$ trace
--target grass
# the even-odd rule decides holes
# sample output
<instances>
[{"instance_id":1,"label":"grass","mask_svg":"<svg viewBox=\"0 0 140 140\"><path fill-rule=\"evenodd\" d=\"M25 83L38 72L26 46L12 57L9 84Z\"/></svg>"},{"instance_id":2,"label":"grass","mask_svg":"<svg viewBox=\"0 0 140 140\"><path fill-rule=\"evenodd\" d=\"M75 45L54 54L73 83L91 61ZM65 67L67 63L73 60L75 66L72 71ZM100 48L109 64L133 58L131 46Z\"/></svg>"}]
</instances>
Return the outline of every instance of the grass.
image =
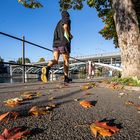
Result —
<instances>
[{"instance_id":1,"label":"grass","mask_svg":"<svg viewBox=\"0 0 140 140\"><path fill-rule=\"evenodd\" d=\"M111 79L111 82L116 82L123 85L134 86L140 86L140 81L137 77L127 78L115 78L115 77Z\"/></svg>"}]
</instances>

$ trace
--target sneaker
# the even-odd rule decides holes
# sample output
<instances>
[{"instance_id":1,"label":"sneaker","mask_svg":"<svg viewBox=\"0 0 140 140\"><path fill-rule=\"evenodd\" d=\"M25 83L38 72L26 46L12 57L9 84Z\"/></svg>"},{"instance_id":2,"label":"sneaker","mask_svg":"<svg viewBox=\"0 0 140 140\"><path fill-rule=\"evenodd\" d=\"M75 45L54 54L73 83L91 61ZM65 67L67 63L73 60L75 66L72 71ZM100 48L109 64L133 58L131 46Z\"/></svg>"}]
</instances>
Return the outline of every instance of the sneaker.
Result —
<instances>
[{"instance_id":1,"label":"sneaker","mask_svg":"<svg viewBox=\"0 0 140 140\"><path fill-rule=\"evenodd\" d=\"M49 79L49 73L50 67L43 67L41 71L42 72L41 76L41 80L45 83L47 83Z\"/></svg>"},{"instance_id":2,"label":"sneaker","mask_svg":"<svg viewBox=\"0 0 140 140\"><path fill-rule=\"evenodd\" d=\"M73 81L72 80L72 79L67 76L64 76L64 82L68 83Z\"/></svg>"}]
</instances>

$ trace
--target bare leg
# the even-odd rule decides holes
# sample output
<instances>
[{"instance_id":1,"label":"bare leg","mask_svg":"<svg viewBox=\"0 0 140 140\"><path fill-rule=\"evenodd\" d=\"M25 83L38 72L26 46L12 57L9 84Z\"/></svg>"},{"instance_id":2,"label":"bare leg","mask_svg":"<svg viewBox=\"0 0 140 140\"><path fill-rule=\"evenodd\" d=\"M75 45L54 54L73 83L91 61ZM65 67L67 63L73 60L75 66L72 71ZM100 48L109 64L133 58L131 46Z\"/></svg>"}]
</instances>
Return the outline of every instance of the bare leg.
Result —
<instances>
[{"instance_id":1,"label":"bare leg","mask_svg":"<svg viewBox=\"0 0 140 140\"><path fill-rule=\"evenodd\" d=\"M49 73L50 69L53 65L58 64L58 62L60 54L60 53L56 51L52 54L54 55L54 59L50 61L49 62L47 66L48 67L43 67L42 69L41 80L46 83L48 81L49 77Z\"/></svg>"},{"instance_id":2,"label":"bare leg","mask_svg":"<svg viewBox=\"0 0 140 140\"><path fill-rule=\"evenodd\" d=\"M60 53L56 51L52 54L54 55L54 59L50 61L49 60L48 66L51 67L56 64L58 64L58 62L60 54Z\"/></svg>"},{"instance_id":3,"label":"bare leg","mask_svg":"<svg viewBox=\"0 0 140 140\"><path fill-rule=\"evenodd\" d=\"M68 77L69 63L69 54L67 53L63 53L65 54L62 54L64 62L64 75Z\"/></svg>"}]
</instances>

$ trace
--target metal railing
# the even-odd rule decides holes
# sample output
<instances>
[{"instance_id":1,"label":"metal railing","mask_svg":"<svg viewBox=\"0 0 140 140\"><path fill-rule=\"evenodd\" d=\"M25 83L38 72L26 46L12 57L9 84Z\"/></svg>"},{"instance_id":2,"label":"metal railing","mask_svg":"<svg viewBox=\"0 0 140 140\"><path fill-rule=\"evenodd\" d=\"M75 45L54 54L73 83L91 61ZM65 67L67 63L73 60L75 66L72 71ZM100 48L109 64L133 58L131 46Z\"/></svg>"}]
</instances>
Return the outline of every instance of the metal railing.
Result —
<instances>
[{"instance_id":1,"label":"metal railing","mask_svg":"<svg viewBox=\"0 0 140 140\"><path fill-rule=\"evenodd\" d=\"M48 51L52 52L54 51L45 47L34 43L26 40L25 39L24 35L22 39L14 36L12 35L10 35L6 33L0 32L0 34L14 39L22 42L22 51L23 49L22 54L22 64L13 63L9 62L0 62L0 64L5 64L14 65L23 66L23 82L25 82L25 66L32 67L36 67L41 68L44 66L30 65L25 64L25 43L32 45L37 47ZM86 62L73 57L70 57L70 58L80 62Z\"/></svg>"}]
</instances>

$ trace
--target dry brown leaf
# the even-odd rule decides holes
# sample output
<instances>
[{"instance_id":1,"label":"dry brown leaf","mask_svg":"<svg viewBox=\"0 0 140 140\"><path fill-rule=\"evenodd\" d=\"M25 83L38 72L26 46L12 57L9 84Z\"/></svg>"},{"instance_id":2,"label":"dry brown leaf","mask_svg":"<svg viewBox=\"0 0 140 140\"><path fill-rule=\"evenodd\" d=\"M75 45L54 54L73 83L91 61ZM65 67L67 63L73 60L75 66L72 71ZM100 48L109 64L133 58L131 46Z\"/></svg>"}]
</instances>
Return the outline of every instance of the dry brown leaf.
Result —
<instances>
[{"instance_id":1,"label":"dry brown leaf","mask_svg":"<svg viewBox=\"0 0 140 140\"><path fill-rule=\"evenodd\" d=\"M35 92L25 92L22 94L20 95L22 96L24 100L29 100L33 98L33 97L37 95L37 93Z\"/></svg>"},{"instance_id":2,"label":"dry brown leaf","mask_svg":"<svg viewBox=\"0 0 140 140\"><path fill-rule=\"evenodd\" d=\"M48 114L50 113L49 109L45 107L40 107L34 106L29 110L29 114L35 115L36 116Z\"/></svg>"},{"instance_id":3,"label":"dry brown leaf","mask_svg":"<svg viewBox=\"0 0 140 140\"><path fill-rule=\"evenodd\" d=\"M1 115L0 116L0 121L7 119L8 120L13 117L14 119L14 121L17 117L18 115L19 117L19 113L15 112L8 112L6 113L5 113Z\"/></svg>"},{"instance_id":4,"label":"dry brown leaf","mask_svg":"<svg viewBox=\"0 0 140 140\"><path fill-rule=\"evenodd\" d=\"M1 115L0 116L0 121L1 121L6 117L8 116L10 112L6 112L8 113L5 113Z\"/></svg>"},{"instance_id":5,"label":"dry brown leaf","mask_svg":"<svg viewBox=\"0 0 140 140\"><path fill-rule=\"evenodd\" d=\"M116 132L120 130L115 126L110 126L106 124L109 122L102 122L96 121L95 123L96 125L106 129L108 129L115 133Z\"/></svg>"},{"instance_id":6,"label":"dry brown leaf","mask_svg":"<svg viewBox=\"0 0 140 140\"><path fill-rule=\"evenodd\" d=\"M82 100L84 101L80 101L80 105L86 108L89 108L93 106L91 102L89 101Z\"/></svg>"},{"instance_id":7,"label":"dry brown leaf","mask_svg":"<svg viewBox=\"0 0 140 140\"><path fill-rule=\"evenodd\" d=\"M82 90L86 90L90 89L97 86L96 85L95 83L89 83L85 85L82 87Z\"/></svg>"},{"instance_id":8,"label":"dry brown leaf","mask_svg":"<svg viewBox=\"0 0 140 140\"><path fill-rule=\"evenodd\" d=\"M42 93L41 92L37 92L36 96L38 97L42 96Z\"/></svg>"},{"instance_id":9,"label":"dry brown leaf","mask_svg":"<svg viewBox=\"0 0 140 140\"><path fill-rule=\"evenodd\" d=\"M57 98L54 97L50 97L49 100L53 100Z\"/></svg>"},{"instance_id":10,"label":"dry brown leaf","mask_svg":"<svg viewBox=\"0 0 140 140\"><path fill-rule=\"evenodd\" d=\"M109 88L113 89L117 89L117 90L125 88L124 87L124 86L120 84L116 83L111 83L110 85L109 83Z\"/></svg>"},{"instance_id":11,"label":"dry brown leaf","mask_svg":"<svg viewBox=\"0 0 140 140\"><path fill-rule=\"evenodd\" d=\"M22 103L19 101L10 100L6 102L5 101L5 105L11 107L15 107L20 105Z\"/></svg>"},{"instance_id":12,"label":"dry brown leaf","mask_svg":"<svg viewBox=\"0 0 140 140\"><path fill-rule=\"evenodd\" d=\"M82 90L87 90L91 88L93 88L89 85L84 85L82 88Z\"/></svg>"},{"instance_id":13,"label":"dry brown leaf","mask_svg":"<svg viewBox=\"0 0 140 140\"><path fill-rule=\"evenodd\" d=\"M27 130L23 130L23 129L19 127L19 128L16 127L14 128L10 130L9 130L5 128L3 132L0 136L0 140L18 140L22 138L24 136L29 134L31 132Z\"/></svg>"},{"instance_id":14,"label":"dry brown leaf","mask_svg":"<svg viewBox=\"0 0 140 140\"><path fill-rule=\"evenodd\" d=\"M23 98L10 98L12 99L7 99L9 100L4 101L5 105L11 107L15 107L21 104L23 100Z\"/></svg>"},{"instance_id":15,"label":"dry brown leaf","mask_svg":"<svg viewBox=\"0 0 140 140\"><path fill-rule=\"evenodd\" d=\"M125 102L126 105L130 105L136 107L139 112L140 110L140 105L139 104L135 104L135 103L131 101L129 101Z\"/></svg>"},{"instance_id":16,"label":"dry brown leaf","mask_svg":"<svg viewBox=\"0 0 140 140\"><path fill-rule=\"evenodd\" d=\"M106 123L108 122L102 122L96 121L96 122L91 124L90 127L90 128L92 132L95 136L96 138L98 134L99 134L104 137L108 137L113 136L111 135L118 131L120 130L115 126L110 126Z\"/></svg>"}]
</instances>

